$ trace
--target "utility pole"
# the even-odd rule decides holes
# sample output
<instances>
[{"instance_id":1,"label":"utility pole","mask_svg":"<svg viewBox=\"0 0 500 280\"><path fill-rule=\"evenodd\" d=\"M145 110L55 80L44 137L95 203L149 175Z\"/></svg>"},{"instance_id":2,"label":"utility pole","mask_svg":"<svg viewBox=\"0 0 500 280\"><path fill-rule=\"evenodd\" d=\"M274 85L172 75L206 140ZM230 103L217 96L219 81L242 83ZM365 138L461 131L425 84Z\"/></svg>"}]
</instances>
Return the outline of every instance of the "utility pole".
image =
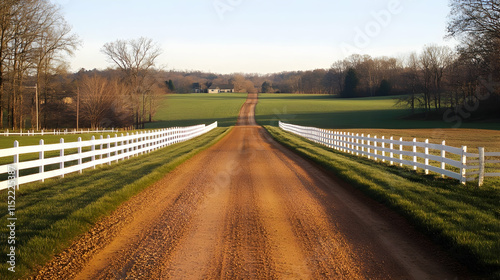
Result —
<instances>
[{"instance_id":1,"label":"utility pole","mask_svg":"<svg viewBox=\"0 0 500 280\"><path fill-rule=\"evenodd\" d=\"M79 128L79 109L80 97L80 93L79 86L77 86L77 115L76 126L76 130L80 129Z\"/></svg>"},{"instance_id":2,"label":"utility pole","mask_svg":"<svg viewBox=\"0 0 500 280\"><path fill-rule=\"evenodd\" d=\"M38 93L38 83L35 83L35 86L29 87L25 87L28 88L33 88L35 89L35 93L36 111L36 130L39 131L39 110Z\"/></svg>"}]
</instances>

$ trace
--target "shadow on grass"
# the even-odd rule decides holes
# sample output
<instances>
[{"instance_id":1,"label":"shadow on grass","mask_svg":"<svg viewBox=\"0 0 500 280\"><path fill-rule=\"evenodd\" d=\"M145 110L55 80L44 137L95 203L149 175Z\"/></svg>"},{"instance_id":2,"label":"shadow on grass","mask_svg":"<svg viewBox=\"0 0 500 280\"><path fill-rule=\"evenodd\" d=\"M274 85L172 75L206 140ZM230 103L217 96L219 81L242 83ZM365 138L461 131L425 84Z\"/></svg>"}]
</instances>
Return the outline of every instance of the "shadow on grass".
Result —
<instances>
[{"instance_id":1,"label":"shadow on grass","mask_svg":"<svg viewBox=\"0 0 500 280\"><path fill-rule=\"evenodd\" d=\"M355 128L364 129L424 129L453 128L456 123L441 121L409 120L403 118L408 115L408 110L402 109L392 109L390 110L373 110L353 111L339 112L317 113L305 113L295 114L292 112L287 112L283 114L278 113L273 115L268 115L256 114L256 120L261 125L265 125L278 126L278 120L285 122L303 126L310 126L327 129L350 129ZM470 128L500 130L499 123L470 123L464 122L460 128Z\"/></svg>"},{"instance_id":2,"label":"shadow on grass","mask_svg":"<svg viewBox=\"0 0 500 280\"><path fill-rule=\"evenodd\" d=\"M178 120L164 121L166 120L156 121L151 123L147 123L146 126L147 129L157 129L173 127L183 127L196 125L203 124L207 125L211 124L216 121L218 122L218 127L228 127L236 125L237 118L218 118L216 119L206 118L204 119L190 119Z\"/></svg>"}]
</instances>

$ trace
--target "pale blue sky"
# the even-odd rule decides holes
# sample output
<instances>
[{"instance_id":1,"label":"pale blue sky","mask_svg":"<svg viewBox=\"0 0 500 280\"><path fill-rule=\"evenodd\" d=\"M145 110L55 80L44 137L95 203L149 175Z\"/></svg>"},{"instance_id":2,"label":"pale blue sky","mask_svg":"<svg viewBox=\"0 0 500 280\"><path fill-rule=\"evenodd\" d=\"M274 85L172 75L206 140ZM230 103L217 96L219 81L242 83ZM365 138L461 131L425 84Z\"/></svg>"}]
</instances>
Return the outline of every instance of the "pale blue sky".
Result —
<instances>
[{"instance_id":1,"label":"pale blue sky","mask_svg":"<svg viewBox=\"0 0 500 280\"><path fill-rule=\"evenodd\" d=\"M344 58L353 52L375 56L399 56L412 51L420 51L425 44L439 44L454 45L453 41L445 40L447 16L449 12L448 0L354 0L350 1L290 0L284 1L258 0L89 0L53 0L61 5L63 14L75 33L82 39L83 45L70 60L72 70L111 67L100 50L105 43L120 39L151 38L158 42L164 51L158 62L166 69L211 71L217 73L264 73L321 68L329 68L334 61Z\"/></svg>"}]
</instances>

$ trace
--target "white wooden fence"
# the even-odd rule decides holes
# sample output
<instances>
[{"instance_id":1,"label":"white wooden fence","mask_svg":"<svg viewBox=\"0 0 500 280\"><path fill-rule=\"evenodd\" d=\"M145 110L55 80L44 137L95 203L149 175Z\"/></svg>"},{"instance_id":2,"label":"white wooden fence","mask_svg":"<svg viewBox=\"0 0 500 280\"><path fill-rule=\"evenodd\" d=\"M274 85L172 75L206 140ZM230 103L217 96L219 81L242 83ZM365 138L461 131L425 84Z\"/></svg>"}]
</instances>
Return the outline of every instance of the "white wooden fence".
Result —
<instances>
[{"instance_id":1,"label":"white wooden fence","mask_svg":"<svg viewBox=\"0 0 500 280\"><path fill-rule=\"evenodd\" d=\"M185 141L201 135L217 127L217 122L207 126L201 125L186 127L178 127L138 133L112 137L103 138L95 139L94 135L90 141L81 141L80 137L77 142L64 143L64 138L57 144L45 144L42 139L38 145L20 147L18 141L14 141L14 148L0 149L0 160L13 156L13 163L0 165L0 176L6 177L4 181L0 181L0 190L8 188L11 181L7 180L8 176L14 175L17 187L22 184L38 181L43 181L48 178L56 177L75 172L81 172L88 168L94 168L98 165L110 164L114 161L123 160L137 155L146 153L177 143ZM20 161L20 156L39 157L35 160ZM21 174L26 169L39 170L26 175ZM47 152L56 152L60 156L46 157ZM49 166L56 169L50 170Z\"/></svg>"},{"instance_id":2,"label":"white wooden fence","mask_svg":"<svg viewBox=\"0 0 500 280\"><path fill-rule=\"evenodd\" d=\"M20 130L20 132L9 132L8 128L5 132L0 133L0 136L36 136L41 135L39 136L48 135L65 135L78 134L101 133L114 133L120 131L117 129L112 128L111 130L93 130L87 129L85 130L81 129L79 130L73 129L55 130L57 129L51 130L42 130L38 132L34 130L25 130L27 131Z\"/></svg>"},{"instance_id":3,"label":"white wooden fence","mask_svg":"<svg viewBox=\"0 0 500 280\"><path fill-rule=\"evenodd\" d=\"M441 144L431 144L428 139L424 142L419 142L415 139L412 141L403 141L403 137L396 141L393 136L388 139L374 137L350 133L326 130L313 127L307 127L279 122L279 127L284 130L306 138L314 142L319 143L334 149L359 156L365 156L376 161L381 160L389 163L409 166L416 170L420 168L424 170L425 174L429 174L430 171L459 180L463 185L468 181L479 180L479 187L483 184L485 177L500 177L500 168L495 165L500 163L500 153L485 153L484 148L478 147L478 154L468 152L466 145L459 148L447 146L444 140Z\"/></svg>"}]
</instances>

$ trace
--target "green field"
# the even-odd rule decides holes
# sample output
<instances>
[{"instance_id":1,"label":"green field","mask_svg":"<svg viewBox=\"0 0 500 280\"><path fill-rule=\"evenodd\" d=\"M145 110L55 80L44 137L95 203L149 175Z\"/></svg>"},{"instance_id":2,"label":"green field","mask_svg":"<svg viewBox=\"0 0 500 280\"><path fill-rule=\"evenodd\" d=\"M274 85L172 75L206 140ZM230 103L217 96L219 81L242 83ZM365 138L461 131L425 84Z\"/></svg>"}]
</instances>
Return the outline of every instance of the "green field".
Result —
<instances>
[{"instance_id":1,"label":"green field","mask_svg":"<svg viewBox=\"0 0 500 280\"><path fill-rule=\"evenodd\" d=\"M259 104L256 111L256 119L259 124L276 126L279 120L299 125L335 129L358 128L416 129L423 128L452 128L455 122L415 120L404 119L411 113L411 110L395 106L397 97L380 97L349 99L343 99L326 95L272 94L259 94ZM469 123L465 122L460 126L463 128L500 129L500 123L496 122L482 123Z\"/></svg>"},{"instance_id":2,"label":"green field","mask_svg":"<svg viewBox=\"0 0 500 280\"><path fill-rule=\"evenodd\" d=\"M163 97L161 103L160 108L154 118L154 122L146 125L146 128L161 128L179 126L188 126L200 124L209 124L215 121L219 121L219 127L227 127L232 126L236 123L238 114L241 107L246 100L247 94L235 93L224 93L222 94L170 94Z\"/></svg>"}]
</instances>

